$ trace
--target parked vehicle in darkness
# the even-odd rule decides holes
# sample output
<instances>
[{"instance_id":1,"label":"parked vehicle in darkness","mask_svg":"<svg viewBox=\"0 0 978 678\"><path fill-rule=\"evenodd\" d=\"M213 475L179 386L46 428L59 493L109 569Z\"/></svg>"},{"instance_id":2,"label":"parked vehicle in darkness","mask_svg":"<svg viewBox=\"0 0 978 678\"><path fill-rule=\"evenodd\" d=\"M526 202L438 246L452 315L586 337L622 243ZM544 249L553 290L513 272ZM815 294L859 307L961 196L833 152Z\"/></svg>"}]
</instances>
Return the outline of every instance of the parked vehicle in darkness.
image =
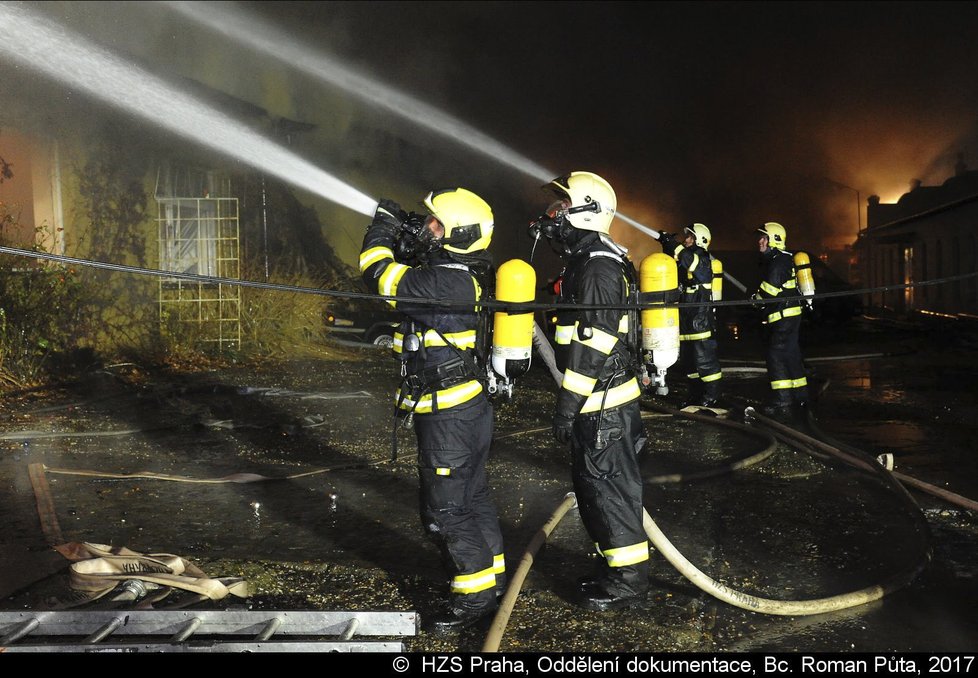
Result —
<instances>
[{"instance_id":1,"label":"parked vehicle in darkness","mask_svg":"<svg viewBox=\"0 0 978 678\"><path fill-rule=\"evenodd\" d=\"M393 309L386 309L382 307L370 306L347 309L341 308L327 309L324 313L324 323L330 333L337 333L338 337L374 345L389 349L393 347L395 332L402 320L402 314Z\"/></svg>"}]
</instances>

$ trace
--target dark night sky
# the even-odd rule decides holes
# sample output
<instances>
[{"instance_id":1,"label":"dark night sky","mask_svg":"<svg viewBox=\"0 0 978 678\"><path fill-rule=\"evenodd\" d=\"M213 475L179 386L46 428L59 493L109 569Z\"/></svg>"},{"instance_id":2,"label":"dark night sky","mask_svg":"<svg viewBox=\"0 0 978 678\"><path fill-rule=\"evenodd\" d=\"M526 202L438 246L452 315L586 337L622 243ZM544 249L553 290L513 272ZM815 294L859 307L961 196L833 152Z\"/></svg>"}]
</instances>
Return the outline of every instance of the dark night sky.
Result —
<instances>
[{"instance_id":1,"label":"dark night sky","mask_svg":"<svg viewBox=\"0 0 978 678\"><path fill-rule=\"evenodd\" d=\"M594 169L614 182L624 211L651 225L671 228L696 219L712 225L719 241L736 247L753 223L775 218L790 227L833 234L826 244L839 244L856 230L856 193L833 183L894 201L915 177L936 184L949 177L958 152L977 164L975 141L978 119L978 53L974 46L978 15L976 3L355 3L312 10L305 2L267 9L282 21L312 24L328 48L469 121L543 165L557 170Z\"/></svg>"},{"instance_id":2,"label":"dark night sky","mask_svg":"<svg viewBox=\"0 0 978 678\"><path fill-rule=\"evenodd\" d=\"M754 248L753 228L762 221L779 220L789 229L789 248L839 246L854 239L858 190L863 203L874 192L886 202L897 200L914 178L938 185L951 175L958 152L978 168L978 3L754 3L264 2L244 5L312 45L465 121L556 173L586 168L609 178L618 193L620 210L654 228L674 230L694 220L711 226L717 249ZM459 183L490 193L498 221L526 223L547 201L537 181L351 98L343 115L358 116L424 150L423 167L395 167L367 144L355 172L334 164L337 175L373 195L388 174L422 194L432 182ZM187 38L186 18L151 3L93 3L82 10L51 7L44 11L87 21L86 30L113 48L138 52L162 62L183 59L182 75L193 77L185 65L199 44ZM613 232L639 256L658 249L629 226L620 223ZM125 16L149 10L157 23L150 29L127 29ZM235 52L241 45L213 35L208 47ZM518 188L509 195L498 191L501 179ZM249 76L228 68L228 81ZM334 150L322 148L317 157L330 158Z\"/></svg>"}]
</instances>

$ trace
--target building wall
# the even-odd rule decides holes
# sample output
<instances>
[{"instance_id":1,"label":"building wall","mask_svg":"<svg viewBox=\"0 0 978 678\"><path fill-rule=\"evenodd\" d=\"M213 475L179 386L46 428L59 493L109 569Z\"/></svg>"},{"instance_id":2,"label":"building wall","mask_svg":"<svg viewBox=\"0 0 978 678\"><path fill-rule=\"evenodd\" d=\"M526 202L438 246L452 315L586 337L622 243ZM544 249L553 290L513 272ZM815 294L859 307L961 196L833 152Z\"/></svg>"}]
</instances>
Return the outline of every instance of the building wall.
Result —
<instances>
[{"instance_id":1,"label":"building wall","mask_svg":"<svg viewBox=\"0 0 978 678\"><path fill-rule=\"evenodd\" d=\"M0 199L17 222L16 228L3 234L5 242L8 246L28 248L37 245L41 250L64 254L64 220L62 204L62 167L58 142L53 139L34 136L9 127L4 127L0 137L0 155L11 165L14 176L0 184Z\"/></svg>"},{"instance_id":2,"label":"building wall","mask_svg":"<svg viewBox=\"0 0 978 678\"><path fill-rule=\"evenodd\" d=\"M0 184L0 200L4 205L4 210L14 221L14 225L8 225L0 236L5 244L12 247L29 247L33 244L35 220L34 213L32 158L34 154L34 145L28 137L6 126L0 134L0 154L11 167L13 176Z\"/></svg>"},{"instance_id":3,"label":"building wall","mask_svg":"<svg viewBox=\"0 0 978 678\"><path fill-rule=\"evenodd\" d=\"M868 294L869 306L901 313L928 311L941 313L978 315L978 276L952 282L936 283L943 278L978 272L978 195L961 198L960 181L956 187L924 187L926 202L917 196L910 200L903 200L915 192L908 193L897 205L870 205L868 211L868 227L857 244L861 269L867 288L934 281L933 285L923 285L910 290L897 290Z\"/></svg>"}]
</instances>

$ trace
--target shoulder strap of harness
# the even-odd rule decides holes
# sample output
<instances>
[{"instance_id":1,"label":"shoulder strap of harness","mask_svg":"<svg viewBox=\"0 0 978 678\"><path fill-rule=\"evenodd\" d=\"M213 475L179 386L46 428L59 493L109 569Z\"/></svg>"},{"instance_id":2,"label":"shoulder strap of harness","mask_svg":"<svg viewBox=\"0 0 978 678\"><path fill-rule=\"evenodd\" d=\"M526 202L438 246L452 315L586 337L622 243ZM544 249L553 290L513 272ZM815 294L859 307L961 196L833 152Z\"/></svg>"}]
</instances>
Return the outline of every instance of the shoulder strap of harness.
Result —
<instances>
[{"instance_id":1,"label":"shoulder strap of harness","mask_svg":"<svg viewBox=\"0 0 978 678\"><path fill-rule=\"evenodd\" d=\"M491 324L488 320L490 315L480 302L485 301L488 293L490 299L494 294L494 279L493 275L487 275L485 280L481 282L466 264L452 262L438 264L433 267L461 270L469 273L481 291L481 295L477 295L475 302L477 308L475 352L475 357L450 342L438 328L426 325L409 313L404 312L405 316L417 326L423 336L430 330L435 332L449 349L453 350L472 378L477 379L485 385L487 377L480 368L480 364L487 364L486 356L491 348L491 335L487 345L484 336L491 333Z\"/></svg>"},{"instance_id":2,"label":"shoulder strap of harness","mask_svg":"<svg viewBox=\"0 0 978 678\"><path fill-rule=\"evenodd\" d=\"M626 336L626 344L636 369L642 364L640 345L640 318L639 307L640 295L638 281L638 276L632 261L625 256L626 250L612 243L620 252L595 251L590 253L584 265L598 257L610 258L618 262L621 266L626 285L625 300L629 307L626 312L628 316L628 332ZM678 302L678 290L675 298Z\"/></svg>"}]
</instances>

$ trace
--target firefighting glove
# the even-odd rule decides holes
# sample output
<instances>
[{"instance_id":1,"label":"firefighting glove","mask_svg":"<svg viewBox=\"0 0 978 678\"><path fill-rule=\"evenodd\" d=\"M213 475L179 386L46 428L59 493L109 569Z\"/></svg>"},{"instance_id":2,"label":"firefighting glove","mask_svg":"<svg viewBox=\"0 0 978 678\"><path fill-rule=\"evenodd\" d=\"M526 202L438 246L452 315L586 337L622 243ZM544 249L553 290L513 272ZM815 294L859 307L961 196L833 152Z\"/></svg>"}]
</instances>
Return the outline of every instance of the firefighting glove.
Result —
<instances>
[{"instance_id":1,"label":"firefighting glove","mask_svg":"<svg viewBox=\"0 0 978 678\"><path fill-rule=\"evenodd\" d=\"M664 253L670 256L675 256L676 252L681 249L680 245L676 240L676 236L664 231L660 231L659 243Z\"/></svg>"},{"instance_id":2,"label":"firefighting glove","mask_svg":"<svg viewBox=\"0 0 978 678\"><path fill-rule=\"evenodd\" d=\"M401 227L403 210L397 202L387 199L382 199L379 203L373 219L368 229L377 233L393 238Z\"/></svg>"},{"instance_id":3,"label":"firefighting glove","mask_svg":"<svg viewBox=\"0 0 978 678\"><path fill-rule=\"evenodd\" d=\"M554 415L552 428L554 437L561 445L567 445L571 442L573 425L574 419L558 413Z\"/></svg>"},{"instance_id":4,"label":"firefighting glove","mask_svg":"<svg viewBox=\"0 0 978 678\"><path fill-rule=\"evenodd\" d=\"M403 211L400 205L395 201L388 199L383 199L378 202L377 215L385 214L389 215L399 222Z\"/></svg>"}]
</instances>

